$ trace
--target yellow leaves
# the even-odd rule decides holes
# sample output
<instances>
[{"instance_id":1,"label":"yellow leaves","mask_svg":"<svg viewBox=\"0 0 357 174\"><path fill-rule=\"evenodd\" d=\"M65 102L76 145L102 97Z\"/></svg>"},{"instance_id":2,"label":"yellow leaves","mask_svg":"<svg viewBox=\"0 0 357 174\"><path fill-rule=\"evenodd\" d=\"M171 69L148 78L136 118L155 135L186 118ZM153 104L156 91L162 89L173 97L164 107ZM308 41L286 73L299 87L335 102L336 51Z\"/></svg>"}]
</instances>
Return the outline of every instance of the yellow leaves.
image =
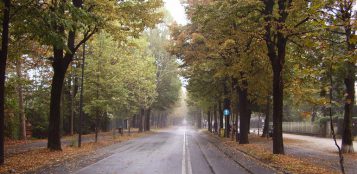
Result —
<instances>
[{"instance_id":1,"label":"yellow leaves","mask_svg":"<svg viewBox=\"0 0 357 174\"><path fill-rule=\"evenodd\" d=\"M228 141L224 142L224 144L234 149L245 153L272 167L284 172L299 174L330 174L339 173L335 171L327 169L327 168L318 164L313 163L308 159L300 158L290 155L276 155L271 153L270 146L271 140L257 136L249 136L250 144L241 145L233 141ZM292 141L288 139L285 143L289 143ZM292 142L295 143L305 143L303 142Z\"/></svg>"},{"instance_id":2,"label":"yellow leaves","mask_svg":"<svg viewBox=\"0 0 357 174\"><path fill-rule=\"evenodd\" d=\"M304 45L309 48L314 48L316 45L316 43L311 40L307 40L309 39L305 40Z\"/></svg>"},{"instance_id":3,"label":"yellow leaves","mask_svg":"<svg viewBox=\"0 0 357 174\"><path fill-rule=\"evenodd\" d=\"M346 99L345 103L347 104L351 104L352 102L352 100L350 99Z\"/></svg>"},{"instance_id":4,"label":"yellow leaves","mask_svg":"<svg viewBox=\"0 0 357 174\"><path fill-rule=\"evenodd\" d=\"M226 39L223 45L223 48L229 49L235 46L236 44L235 40L231 39L227 39L227 41Z\"/></svg>"},{"instance_id":5,"label":"yellow leaves","mask_svg":"<svg viewBox=\"0 0 357 174\"><path fill-rule=\"evenodd\" d=\"M62 151L51 151L45 148L33 150L26 152L17 154L10 156L5 159L5 164L0 167L0 173L7 173L8 171L12 171L18 173L22 173L26 172L33 171L42 167L52 165L66 161L72 160L81 155L88 154L94 152L96 149L105 147L106 146L136 138L151 134L153 132L141 133L133 133L129 135L125 134L121 136L112 137L112 131L102 135L101 141L97 143L84 143L81 148L73 147L64 147ZM94 136L93 134L89 136Z\"/></svg>"},{"instance_id":6,"label":"yellow leaves","mask_svg":"<svg viewBox=\"0 0 357 174\"><path fill-rule=\"evenodd\" d=\"M77 155L85 153L91 151L94 146L92 145L94 144L85 144L82 148L66 147L61 151L50 151L46 149L40 149L15 155L7 158L5 161L5 165L1 166L0 169L0 173L3 173L12 170L16 171L16 173L22 173L22 172L34 170L42 166L54 164L54 163L70 159Z\"/></svg>"},{"instance_id":7,"label":"yellow leaves","mask_svg":"<svg viewBox=\"0 0 357 174\"><path fill-rule=\"evenodd\" d=\"M195 44L204 44L205 43L205 39L203 35L199 33L192 33L191 37L192 35L192 43Z\"/></svg>"},{"instance_id":8,"label":"yellow leaves","mask_svg":"<svg viewBox=\"0 0 357 174\"><path fill-rule=\"evenodd\" d=\"M310 118L312 114L311 112L300 112L301 117L305 119Z\"/></svg>"},{"instance_id":9,"label":"yellow leaves","mask_svg":"<svg viewBox=\"0 0 357 174\"><path fill-rule=\"evenodd\" d=\"M352 35L350 39L350 44L357 44L357 35Z\"/></svg>"}]
</instances>

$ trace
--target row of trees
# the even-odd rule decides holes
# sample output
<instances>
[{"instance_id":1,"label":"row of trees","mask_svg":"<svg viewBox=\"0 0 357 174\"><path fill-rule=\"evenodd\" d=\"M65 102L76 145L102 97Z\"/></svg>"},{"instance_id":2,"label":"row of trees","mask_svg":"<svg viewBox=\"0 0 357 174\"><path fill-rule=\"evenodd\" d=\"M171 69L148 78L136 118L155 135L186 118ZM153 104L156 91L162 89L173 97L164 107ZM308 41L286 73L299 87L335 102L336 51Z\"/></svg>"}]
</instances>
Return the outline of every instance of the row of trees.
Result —
<instances>
[{"instance_id":1,"label":"row of trees","mask_svg":"<svg viewBox=\"0 0 357 174\"><path fill-rule=\"evenodd\" d=\"M60 136L64 134L85 133L95 129L97 140L97 133L105 122L114 117L128 119L137 113L144 120L143 109L146 114L145 118L150 121L150 113L166 114L178 99L181 84L177 72L177 64L175 58L165 50L169 34L167 24L170 20L161 9L162 5L162 0L136 1L115 1L81 0L63 1L55 0L47 1L7 0L1 2L2 36L0 90L0 163L4 164L4 136L11 138L26 138L26 122L31 123L33 128L33 133L38 137L48 136L48 148L52 150L61 150ZM145 124L145 130L149 129L150 125ZM83 115L83 120L78 115ZM84 66L84 72L80 69ZM79 103L82 97L83 103ZM83 94L78 93L83 90Z\"/></svg>"},{"instance_id":2,"label":"row of trees","mask_svg":"<svg viewBox=\"0 0 357 174\"><path fill-rule=\"evenodd\" d=\"M342 151L346 153L353 152L353 137L351 132L353 111L355 101L356 55L356 30L354 0L324 0L310 1L288 0L254 0L232 1L228 0L216 1L206 0L204 1L188 1L188 13L191 23L186 26L172 26L172 36L174 41L170 48L171 53L175 55L183 61L183 73L189 82L187 87L192 104L202 109L207 113L209 122L213 121L215 126L223 128L223 118L227 128L230 123L228 115L233 115L237 125L239 122L239 144L249 143L248 137L250 120L252 111L266 113L265 127L268 128L270 103L272 103L273 112L273 154L285 154L282 133L283 111L283 103L288 102L296 106L307 104L317 106L326 117L330 113L325 111L330 109L332 115L337 110L344 110L343 120ZM224 110L229 110L227 116L222 115Z\"/></svg>"}]
</instances>

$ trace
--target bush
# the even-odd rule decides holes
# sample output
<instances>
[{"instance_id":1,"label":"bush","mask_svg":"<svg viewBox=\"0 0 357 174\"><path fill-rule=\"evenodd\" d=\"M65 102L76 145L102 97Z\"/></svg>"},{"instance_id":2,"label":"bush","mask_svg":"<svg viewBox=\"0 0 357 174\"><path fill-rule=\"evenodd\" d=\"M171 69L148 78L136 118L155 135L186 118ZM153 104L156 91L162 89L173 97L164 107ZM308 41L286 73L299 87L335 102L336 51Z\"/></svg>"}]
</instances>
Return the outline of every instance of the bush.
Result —
<instances>
[{"instance_id":1,"label":"bush","mask_svg":"<svg viewBox=\"0 0 357 174\"><path fill-rule=\"evenodd\" d=\"M32 126L31 131L32 129L32 136L36 138L45 138L47 137L48 121L46 115L48 113L42 113L36 110L32 109L28 109L27 112L28 120L31 124Z\"/></svg>"},{"instance_id":2,"label":"bush","mask_svg":"<svg viewBox=\"0 0 357 174\"><path fill-rule=\"evenodd\" d=\"M324 117L321 117L317 119L316 119L315 123L322 125L323 125L330 121L330 117L328 116ZM339 116L333 116L332 118L334 123L335 121L336 123L336 121L338 117Z\"/></svg>"},{"instance_id":3,"label":"bush","mask_svg":"<svg viewBox=\"0 0 357 174\"><path fill-rule=\"evenodd\" d=\"M42 139L47 137L47 127L43 127L42 125L38 125L33 127L32 128L32 136L36 138Z\"/></svg>"},{"instance_id":4,"label":"bush","mask_svg":"<svg viewBox=\"0 0 357 174\"><path fill-rule=\"evenodd\" d=\"M19 139L20 137L20 127L19 122L20 122L18 117L12 112L7 112L5 113L5 117L4 134L5 134L4 136L11 139Z\"/></svg>"}]
</instances>

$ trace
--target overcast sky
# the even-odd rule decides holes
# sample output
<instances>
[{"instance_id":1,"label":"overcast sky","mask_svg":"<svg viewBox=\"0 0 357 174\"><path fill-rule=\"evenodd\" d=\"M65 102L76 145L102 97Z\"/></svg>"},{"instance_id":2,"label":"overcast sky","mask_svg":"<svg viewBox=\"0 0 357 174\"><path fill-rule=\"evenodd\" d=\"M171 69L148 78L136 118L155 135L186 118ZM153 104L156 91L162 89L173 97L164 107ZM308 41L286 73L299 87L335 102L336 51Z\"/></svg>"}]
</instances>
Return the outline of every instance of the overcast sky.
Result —
<instances>
[{"instance_id":1,"label":"overcast sky","mask_svg":"<svg viewBox=\"0 0 357 174\"><path fill-rule=\"evenodd\" d=\"M185 25L187 24L187 20L184 7L180 4L179 0L164 0L165 4L165 7L170 13L174 19L178 24Z\"/></svg>"}]
</instances>

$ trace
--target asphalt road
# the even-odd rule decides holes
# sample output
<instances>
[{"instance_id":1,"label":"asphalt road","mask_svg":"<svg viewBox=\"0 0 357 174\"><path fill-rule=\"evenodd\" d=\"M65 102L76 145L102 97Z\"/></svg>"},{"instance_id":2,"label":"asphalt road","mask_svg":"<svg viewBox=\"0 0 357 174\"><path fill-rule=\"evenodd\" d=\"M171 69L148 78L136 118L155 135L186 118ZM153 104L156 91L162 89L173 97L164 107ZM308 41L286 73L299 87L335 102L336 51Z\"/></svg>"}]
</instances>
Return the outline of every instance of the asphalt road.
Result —
<instances>
[{"instance_id":1,"label":"asphalt road","mask_svg":"<svg viewBox=\"0 0 357 174\"><path fill-rule=\"evenodd\" d=\"M76 171L77 174L97 174L101 173L112 174L197 174L240 174L253 173L237 163L216 148L214 144L201 136L197 131L184 127L179 127L179 128L162 131L154 135L133 140L114 150L114 154L93 164Z\"/></svg>"}]
</instances>

